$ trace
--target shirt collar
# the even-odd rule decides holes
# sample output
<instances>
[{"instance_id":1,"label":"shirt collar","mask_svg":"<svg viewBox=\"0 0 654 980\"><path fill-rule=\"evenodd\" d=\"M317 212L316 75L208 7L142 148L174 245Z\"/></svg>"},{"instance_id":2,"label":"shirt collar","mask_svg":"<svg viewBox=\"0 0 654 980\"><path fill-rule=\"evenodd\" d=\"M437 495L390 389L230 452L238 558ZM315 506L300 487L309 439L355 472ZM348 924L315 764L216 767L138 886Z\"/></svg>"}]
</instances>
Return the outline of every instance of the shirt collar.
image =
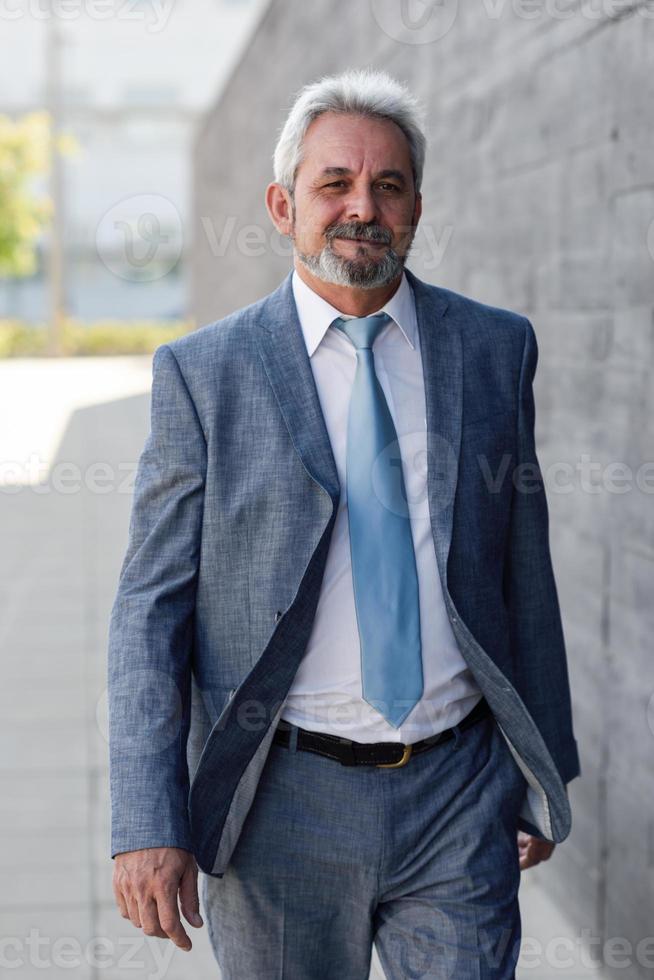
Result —
<instances>
[{"instance_id":1,"label":"shirt collar","mask_svg":"<svg viewBox=\"0 0 654 980\"><path fill-rule=\"evenodd\" d=\"M334 319L344 313L333 306L307 285L294 268L292 278L292 286L299 319L309 357L315 352ZM397 290L381 309L374 312L385 312L391 317L399 332L413 350L417 345L417 324L414 294L404 271Z\"/></svg>"}]
</instances>

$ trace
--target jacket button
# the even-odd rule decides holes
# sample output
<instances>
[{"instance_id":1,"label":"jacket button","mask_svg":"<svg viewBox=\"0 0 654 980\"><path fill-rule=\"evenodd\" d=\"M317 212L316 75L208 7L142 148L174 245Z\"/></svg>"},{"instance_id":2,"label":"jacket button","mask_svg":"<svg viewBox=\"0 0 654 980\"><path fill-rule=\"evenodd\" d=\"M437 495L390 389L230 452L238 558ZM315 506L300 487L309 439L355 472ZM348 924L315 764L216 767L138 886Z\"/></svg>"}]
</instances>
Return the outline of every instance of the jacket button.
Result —
<instances>
[{"instance_id":1,"label":"jacket button","mask_svg":"<svg viewBox=\"0 0 654 980\"><path fill-rule=\"evenodd\" d=\"M275 622L278 622L282 617L282 612L279 610L277 610L275 614Z\"/></svg>"}]
</instances>

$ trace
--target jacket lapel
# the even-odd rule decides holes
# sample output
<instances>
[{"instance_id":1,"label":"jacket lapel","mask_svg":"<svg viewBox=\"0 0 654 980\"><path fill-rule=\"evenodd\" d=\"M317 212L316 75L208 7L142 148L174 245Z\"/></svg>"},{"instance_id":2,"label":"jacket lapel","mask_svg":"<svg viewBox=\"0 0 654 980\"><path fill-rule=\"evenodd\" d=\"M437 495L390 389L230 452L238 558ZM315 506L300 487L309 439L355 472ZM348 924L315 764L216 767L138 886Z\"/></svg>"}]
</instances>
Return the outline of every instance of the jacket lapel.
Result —
<instances>
[{"instance_id":1,"label":"jacket lapel","mask_svg":"<svg viewBox=\"0 0 654 980\"><path fill-rule=\"evenodd\" d=\"M423 282L406 268L407 278L414 291L424 379L426 405L428 469L427 478L430 518L439 569L444 587L447 581L446 566L452 536L454 501L457 483L461 437L463 394L463 374L461 324L451 312L446 315L449 303L447 291Z\"/></svg>"},{"instance_id":2,"label":"jacket lapel","mask_svg":"<svg viewBox=\"0 0 654 980\"><path fill-rule=\"evenodd\" d=\"M340 489L336 466L317 391L293 295L291 272L269 298L256 336L264 366L294 446L304 466L313 480L325 490L332 502L332 512L339 505Z\"/></svg>"}]
</instances>

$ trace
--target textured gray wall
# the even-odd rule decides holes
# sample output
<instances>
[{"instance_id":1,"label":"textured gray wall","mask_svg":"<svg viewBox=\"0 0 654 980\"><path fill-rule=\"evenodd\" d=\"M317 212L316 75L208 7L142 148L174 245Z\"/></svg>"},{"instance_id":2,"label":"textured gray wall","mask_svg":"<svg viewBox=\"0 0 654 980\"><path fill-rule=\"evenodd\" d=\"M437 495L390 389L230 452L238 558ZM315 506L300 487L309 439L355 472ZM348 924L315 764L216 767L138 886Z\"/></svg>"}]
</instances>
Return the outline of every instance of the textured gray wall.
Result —
<instances>
[{"instance_id":1,"label":"textured gray wall","mask_svg":"<svg viewBox=\"0 0 654 980\"><path fill-rule=\"evenodd\" d=\"M548 487L551 544L564 617L582 777L569 785L574 815L572 834L550 860L548 886L582 929L603 940L628 942L620 956L610 943L616 977L650 976L654 960L654 942L637 950L637 943L654 934L654 507L654 467L642 468L654 455L654 315L654 4L596 2L582 11L580 3L540 4L476 0L460 8L446 0L421 30L400 21L402 8L415 17L420 11L397 0L313 0L309 3L274 0L219 103L209 115L196 145L194 312L202 324L269 293L292 266L288 245L272 230L263 201L275 138L296 89L321 74L353 66L383 67L407 82L429 105L430 147L423 191L424 214L409 265L422 278L530 316L541 352L536 380L538 448ZM572 469L554 473L557 462ZM584 476L584 460L594 471Z\"/></svg>"}]
</instances>

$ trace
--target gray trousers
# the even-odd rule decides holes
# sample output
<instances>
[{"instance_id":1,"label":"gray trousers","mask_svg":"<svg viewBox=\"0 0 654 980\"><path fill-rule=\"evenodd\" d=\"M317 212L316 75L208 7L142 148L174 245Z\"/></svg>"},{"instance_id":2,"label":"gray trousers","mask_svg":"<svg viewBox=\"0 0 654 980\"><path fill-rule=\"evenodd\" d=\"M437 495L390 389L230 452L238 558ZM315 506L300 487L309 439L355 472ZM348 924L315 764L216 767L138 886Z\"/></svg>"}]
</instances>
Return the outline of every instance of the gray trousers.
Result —
<instances>
[{"instance_id":1,"label":"gray trousers","mask_svg":"<svg viewBox=\"0 0 654 980\"><path fill-rule=\"evenodd\" d=\"M514 977L520 947L521 923L518 901L520 877L516 822L527 785L491 715L447 741L412 757L402 768L350 767L310 752L272 745L254 800L229 865L222 879L200 874L203 910L212 946L225 980L368 980L373 943L389 980L428 978L460 980L509 980Z\"/></svg>"}]
</instances>

